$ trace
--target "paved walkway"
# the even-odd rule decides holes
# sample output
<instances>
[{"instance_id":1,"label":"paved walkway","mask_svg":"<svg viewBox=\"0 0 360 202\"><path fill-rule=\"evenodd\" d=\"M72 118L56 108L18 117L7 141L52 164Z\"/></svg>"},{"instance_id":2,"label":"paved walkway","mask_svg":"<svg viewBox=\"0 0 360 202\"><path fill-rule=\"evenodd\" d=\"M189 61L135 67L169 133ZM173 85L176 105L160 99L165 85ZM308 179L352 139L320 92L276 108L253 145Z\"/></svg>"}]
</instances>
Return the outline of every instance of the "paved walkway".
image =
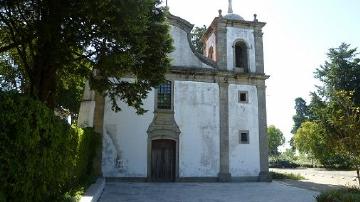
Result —
<instances>
[{"instance_id":1,"label":"paved walkway","mask_svg":"<svg viewBox=\"0 0 360 202\"><path fill-rule=\"evenodd\" d=\"M108 182L105 187L104 191L99 201L102 202L240 202L285 202L289 201L294 202L311 202L315 201L314 197L319 193L317 192L286 185L283 182L276 182L269 183L215 183L135 183L113 182Z\"/></svg>"}]
</instances>

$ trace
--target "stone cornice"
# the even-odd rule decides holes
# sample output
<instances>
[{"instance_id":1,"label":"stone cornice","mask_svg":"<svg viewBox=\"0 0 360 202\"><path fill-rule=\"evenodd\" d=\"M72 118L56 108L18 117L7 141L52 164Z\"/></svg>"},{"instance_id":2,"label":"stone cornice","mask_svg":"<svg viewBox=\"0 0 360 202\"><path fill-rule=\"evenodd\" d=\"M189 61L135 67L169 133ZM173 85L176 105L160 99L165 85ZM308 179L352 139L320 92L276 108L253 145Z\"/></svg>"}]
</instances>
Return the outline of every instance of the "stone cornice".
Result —
<instances>
[{"instance_id":1,"label":"stone cornice","mask_svg":"<svg viewBox=\"0 0 360 202\"><path fill-rule=\"evenodd\" d=\"M261 30L266 24L265 22L255 21L236 20L232 20L223 18L224 17L215 17L214 19L207 30L204 34L201 40L204 41L208 38L210 34L214 32L216 33L216 28L218 25L219 24L223 24L226 26L236 27L245 28L252 28L256 30Z\"/></svg>"},{"instance_id":2,"label":"stone cornice","mask_svg":"<svg viewBox=\"0 0 360 202\"><path fill-rule=\"evenodd\" d=\"M194 81L201 82L222 83L224 82L232 84L247 84L263 86L265 82L265 80L269 78L269 76L264 74L250 73L237 73L233 71L223 71L216 69L197 68L181 67L172 67L166 75L166 78L172 80Z\"/></svg>"}]
</instances>

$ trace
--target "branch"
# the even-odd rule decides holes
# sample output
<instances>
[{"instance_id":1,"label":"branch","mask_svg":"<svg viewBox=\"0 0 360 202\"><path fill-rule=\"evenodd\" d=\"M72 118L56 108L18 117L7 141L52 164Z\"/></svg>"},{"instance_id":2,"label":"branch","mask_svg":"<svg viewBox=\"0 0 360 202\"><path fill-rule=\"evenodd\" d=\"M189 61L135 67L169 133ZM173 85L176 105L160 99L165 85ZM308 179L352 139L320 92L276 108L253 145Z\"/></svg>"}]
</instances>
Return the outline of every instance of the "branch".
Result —
<instances>
[{"instance_id":1,"label":"branch","mask_svg":"<svg viewBox=\"0 0 360 202\"><path fill-rule=\"evenodd\" d=\"M74 58L74 61L77 61L85 59L90 59L88 58L96 54L97 53L96 51L90 52L91 53L85 55L81 54L77 53L79 52L74 51L73 54L79 57Z\"/></svg>"},{"instance_id":2,"label":"branch","mask_svg":"<svg viewBox=\"0 0 360 202\"><path fill-rule=\"evenodd\" d=\"M12 44L2 47L0 47L0 53L2 53L17 47L22 43L12 43Z\"/></svg>"}]
</instances>

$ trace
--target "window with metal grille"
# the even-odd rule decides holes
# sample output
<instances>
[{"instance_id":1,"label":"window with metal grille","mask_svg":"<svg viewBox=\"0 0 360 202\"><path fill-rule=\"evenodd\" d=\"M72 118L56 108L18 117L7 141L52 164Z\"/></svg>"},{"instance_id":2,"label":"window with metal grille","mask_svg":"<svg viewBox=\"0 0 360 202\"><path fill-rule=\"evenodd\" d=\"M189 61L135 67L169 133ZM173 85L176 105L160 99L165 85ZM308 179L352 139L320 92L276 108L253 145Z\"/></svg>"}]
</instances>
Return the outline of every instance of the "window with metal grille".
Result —
<instances>
[{"instance_id":1,"label":"window with metal grille","mask_svg":"<svg viewBox=\"0 0 360 202\"><path fill-rule=\"evenodd\" d=\"M171 92L172 90L171 85L171 81L167 81L167 82L160 85L159 84L157 95L157 108L160 109L171 109Z\"/></svg>"}]
</instances>

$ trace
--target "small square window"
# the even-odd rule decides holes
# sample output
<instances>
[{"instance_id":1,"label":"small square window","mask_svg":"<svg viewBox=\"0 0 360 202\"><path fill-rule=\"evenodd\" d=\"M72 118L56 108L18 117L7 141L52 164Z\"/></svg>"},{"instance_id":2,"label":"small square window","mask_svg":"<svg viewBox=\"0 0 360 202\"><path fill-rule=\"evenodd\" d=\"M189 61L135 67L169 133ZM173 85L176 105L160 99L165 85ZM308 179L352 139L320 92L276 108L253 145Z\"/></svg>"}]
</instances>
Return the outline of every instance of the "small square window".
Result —
<instances>
[{"instance_id":1,"label":"small square window","mask_svg":"<svg viewBox=\"0 0 360 202\"><path fill-rule=\"evenodd\" d=\"M248 103L248 92L246 91L239 91L238 98L238 102L241 103Z\"/></svg>"},{"instance_id":2,"label":"small square window","mask_svg":"<svg viewBox=\"0 0 360 202\"><path fill-rule=\"evenodd\" d=\"M240 131L240 135L239 139L240 139L239 143L242 144L249 144L249 132L247 131Z\"/></svg>"}]
</instances>

